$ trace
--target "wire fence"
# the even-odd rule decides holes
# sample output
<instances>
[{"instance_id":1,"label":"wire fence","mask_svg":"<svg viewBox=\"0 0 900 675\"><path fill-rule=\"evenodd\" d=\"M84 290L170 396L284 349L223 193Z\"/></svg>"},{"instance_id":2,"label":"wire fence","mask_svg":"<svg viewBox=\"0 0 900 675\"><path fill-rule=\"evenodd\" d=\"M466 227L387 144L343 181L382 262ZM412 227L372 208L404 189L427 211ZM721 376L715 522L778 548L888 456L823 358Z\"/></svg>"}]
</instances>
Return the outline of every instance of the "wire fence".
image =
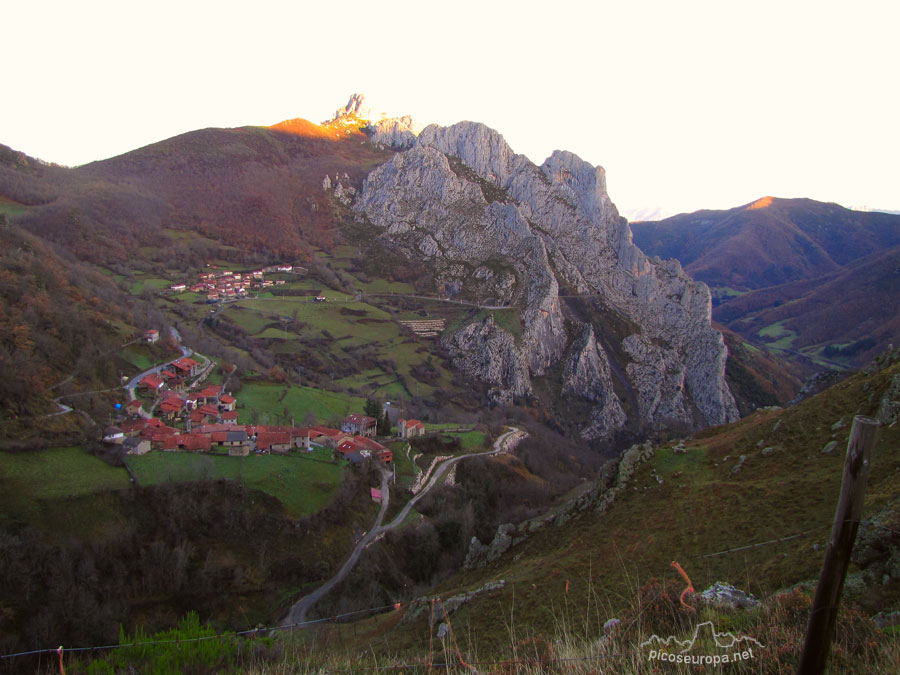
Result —
<instances>
[{"instance_id":1,"label":"wire fence","mask_svg":"<svg viewBox=\"0 0 900 675\"><path fill-rule=\"evenodd\" d=\"M396 603L356 610L322 618L255 628L240 631L218 633L214 635L173 640L157 640L68 648L63 651L77 653L117 649L131 647L170 644L186 644L211 640L248 636L267 636L276 632L309 627L329 623L337 623L351 618L399 610L413 603ZM801 538L810 534L831 528L831 525L822 525L798 533L711 553L691 556L695 559L707 559L782 543ZM4 660L45 654L58 653L60 647L52 647L0 655L0 659ZM416 664L408 664L374 667L369 670L390 670L428 667L437 668L459 667L460 663L452 664ZM535 663L527 659L523 661L510 660L468 663L469 666L508 665ZM554 662L599 660L616 656L628 656L624 653L566 659L555 659ZM899 531L871 522L865 525L900 535ZM440 603L445 620L449 625L449 617L439 597L431 601ZM353 669L336 669L316 672L348 672Z\"/></svg>"}]
</instances>

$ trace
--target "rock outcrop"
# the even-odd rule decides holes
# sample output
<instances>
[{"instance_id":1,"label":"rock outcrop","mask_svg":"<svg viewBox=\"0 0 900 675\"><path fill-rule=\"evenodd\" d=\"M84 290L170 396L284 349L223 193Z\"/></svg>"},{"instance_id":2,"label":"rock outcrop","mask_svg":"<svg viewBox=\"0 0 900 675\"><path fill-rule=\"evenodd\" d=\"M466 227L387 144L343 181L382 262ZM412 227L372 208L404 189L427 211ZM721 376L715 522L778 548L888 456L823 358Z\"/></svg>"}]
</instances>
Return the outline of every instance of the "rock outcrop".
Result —
<instances>
[{"instance_id":1,"label":"rock outcrop","mask_svg":"<svg viewBox=\"0 0 900 675\"><path fill-rule=\"evenodd\" d=\"M382 144L408 148L368 175L355 206L359 216L378 226L392 246L427 261L440 293L481 306L483 314L443 340L459 369L490 384L491 399L501 403L533 394L531 380L561 365L560 395L583 399L591 412L581 422L584 438L607 438L630 420L635 427L677 424L694 428L731 421L739 415L724 379L726 353L723 338L710 324L711 301L706 285L690 280L678 262L647 258L633 243L627 221L619 216L606 190L605 172L568 152L556 151L540 167L512 151L500 134L479 123L463 122L450 127L428 126L412 142L406 134L393 141L397 127L385 125ZM615 329L599 318L613 316ZM578 296L578 312L567 296Z\"/></svg>"},{"instance_id":2,"label":"rock outcrop","mask_svg":"<svg viewBox=\"0 0 900 675\"><path fill-rule=\"evenodd\" d=\"M421 128L409 115L392 118L382 113L377 113L367 103L364 95L356 93L351 96L348 102L344 107L337 110L328 124L346 125L351 124L361 127L369 136L372 143L379 146L400 150L406 149L414 145Z\"/></svg>"},{"instance_id":3,"label":"rock outcrop","mask_svg":"<svg viewBox=\"0 0 900 675\"><path fill-rule=\"evenodd\" d=\"M372 143L397 150L407 149L415 144L417 135L420 129L409 115L397 118L387 118L374 122L370 122L365 131L370 134L370 139Z\"/></svg>"}]
</instances>

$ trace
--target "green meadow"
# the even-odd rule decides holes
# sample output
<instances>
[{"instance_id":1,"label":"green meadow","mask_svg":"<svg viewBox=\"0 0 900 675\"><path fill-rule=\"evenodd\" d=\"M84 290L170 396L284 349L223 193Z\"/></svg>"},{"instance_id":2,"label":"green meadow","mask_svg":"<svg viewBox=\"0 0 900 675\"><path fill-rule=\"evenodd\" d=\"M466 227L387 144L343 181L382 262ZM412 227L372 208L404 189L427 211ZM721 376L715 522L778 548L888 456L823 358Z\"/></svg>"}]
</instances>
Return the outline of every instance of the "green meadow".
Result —
<instances>
[{"instance_id":1,"label":"green meadow","mask_svg":"<svg viewBox=\"0 0 900 675\"><path fill-rule=\"evenodd\" d=\"M270 455L250 455L246 457L187 453L171 453L155 452L139 456L128 456L127 463L140 485L223 480L235 481L267 493L281 501L288 515L296 518L313 513L327 505L342 482L344 471L342 466L323 461L320 455L312 458L302 454L288 456Z\"/></svg>"}]
</instances>

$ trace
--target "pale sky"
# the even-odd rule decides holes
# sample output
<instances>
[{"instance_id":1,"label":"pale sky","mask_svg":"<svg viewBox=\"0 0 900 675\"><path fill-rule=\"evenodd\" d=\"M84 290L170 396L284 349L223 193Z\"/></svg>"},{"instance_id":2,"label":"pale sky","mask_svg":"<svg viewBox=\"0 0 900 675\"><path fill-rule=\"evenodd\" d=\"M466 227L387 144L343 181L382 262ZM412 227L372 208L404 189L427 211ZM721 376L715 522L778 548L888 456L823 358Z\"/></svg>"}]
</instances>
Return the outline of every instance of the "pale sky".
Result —
<instances>
[{"instance_id":1,"label":"pale sky","mask_svg":"<svg viewBox=\"0 0 900 675\"><path fill-rule=\"evenodd\" d=\"M855 206L900 209L899 1L738 1L732 0L503 2L460 0L445 3L335 2L169 2L6 2L0 12L3 28L0 142L45 160L73 166L112 156L197 128L271 124L297 116L321 123L355 92L364 93L371 105L392 115L410 114L421 123L449 124L465 119L483 122L501 132L514 150L539 163L555 149L565 149L606 170L610 195L621 211L662 207L669 213L738 206L764 196L805 197Z\"/></svg>"}]
</instances>

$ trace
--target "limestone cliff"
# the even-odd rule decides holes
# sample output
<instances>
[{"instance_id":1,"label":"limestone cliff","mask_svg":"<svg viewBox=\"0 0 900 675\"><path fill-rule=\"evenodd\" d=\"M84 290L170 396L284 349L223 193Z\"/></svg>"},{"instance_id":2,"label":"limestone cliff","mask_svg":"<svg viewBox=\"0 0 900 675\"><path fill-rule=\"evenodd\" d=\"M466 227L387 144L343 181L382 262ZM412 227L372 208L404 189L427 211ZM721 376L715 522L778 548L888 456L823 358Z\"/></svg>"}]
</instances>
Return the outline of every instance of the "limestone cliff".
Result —
<instances>
[{"instance_id":1,"label":"limestone cliff","mask_svg":"<svg viewBox=\"0 0 900 675\"><path fill-rule=\"evenodd\" d=\"M594 407L582 424L582 435L591 438L608 437L630 420L635 427L660 426L675 422L695 428L737 419L737 410L724 378L726 352L722 336L710 326L710 293L705 285L691 280L676 261L649 259L633 243L627 221L619 216L606 190L605 172L568 152L556 151L540 167L512 151L500 134L479 123L463 122L450 127L428 126L414 140L401 133L396 144L389 139L398 126L386 125L379 142L406 149L368 175L354 207L360 216L382 229L382 237L410 255L426 260L441 291L480 304L487 311L518 311L520 332L512 331L485 317L443 338L459 369L490 384L492 398L503 403L532 394L532 378L560 371L558 395L579 398Z\"/></svg>"}]
</instances>

